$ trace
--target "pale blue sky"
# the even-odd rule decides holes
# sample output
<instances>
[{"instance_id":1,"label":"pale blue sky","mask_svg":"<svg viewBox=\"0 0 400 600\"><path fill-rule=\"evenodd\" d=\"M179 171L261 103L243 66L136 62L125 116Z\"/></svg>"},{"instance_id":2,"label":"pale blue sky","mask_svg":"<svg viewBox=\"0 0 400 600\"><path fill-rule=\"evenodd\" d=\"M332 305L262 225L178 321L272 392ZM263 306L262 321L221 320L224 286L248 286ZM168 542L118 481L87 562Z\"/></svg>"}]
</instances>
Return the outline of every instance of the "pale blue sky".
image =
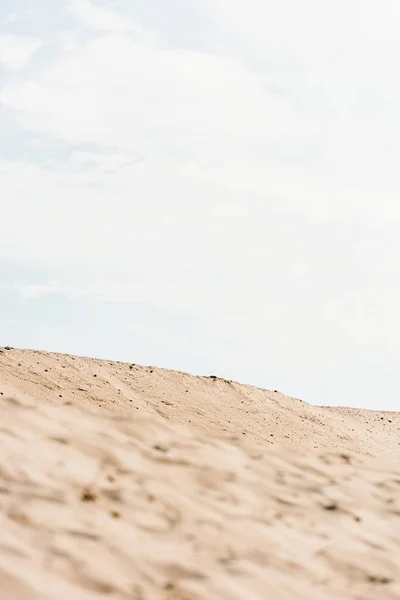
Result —
<instances>
[{"instance_id":1,"label":"pale blue sky","mask_svg":"<svg viewBox=\"0 0 400 600\"><path fill-rule=\"evenodd\" d=\"M105 1L95 0L3 0L0 6L0 187L1 197L0 276L0 343L98 356L224 376L285 392L311 402L400 409L399 225L400 219L400 84L398 74L400 5L396 1L350 0L280 0L136 0Z\"/></svg>"}]
</instances>

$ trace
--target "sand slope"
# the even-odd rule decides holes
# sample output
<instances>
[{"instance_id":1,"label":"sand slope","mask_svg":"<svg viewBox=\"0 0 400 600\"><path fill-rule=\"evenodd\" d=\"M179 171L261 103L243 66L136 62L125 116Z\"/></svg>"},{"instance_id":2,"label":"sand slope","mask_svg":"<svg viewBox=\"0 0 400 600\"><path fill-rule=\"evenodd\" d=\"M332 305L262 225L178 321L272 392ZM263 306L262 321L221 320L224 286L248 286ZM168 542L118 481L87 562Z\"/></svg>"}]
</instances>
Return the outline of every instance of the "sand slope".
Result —
<instances>
[{"instance_id":1,"label":"sand slope","mask_svg":"<svg viewBox=\"0 0 400 600\"><path fill-rule=\"evenodd\" d=\"M327 599L352 598L359 600L400 598L400 421L399 414L313 407L280 394L217 379L203 378L152 368L33 351L5 350L0 353L0 595L2 600L113 598L183 600Z\"/></svg>"}]
</instances>

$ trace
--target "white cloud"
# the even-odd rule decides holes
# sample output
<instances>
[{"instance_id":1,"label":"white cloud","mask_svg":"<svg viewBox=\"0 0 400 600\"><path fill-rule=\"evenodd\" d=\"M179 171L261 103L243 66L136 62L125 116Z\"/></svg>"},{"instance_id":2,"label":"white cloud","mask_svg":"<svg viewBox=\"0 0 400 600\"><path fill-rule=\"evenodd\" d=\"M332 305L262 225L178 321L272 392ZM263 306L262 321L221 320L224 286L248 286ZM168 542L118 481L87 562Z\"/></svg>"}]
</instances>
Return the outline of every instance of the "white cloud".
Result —
<instances>
[{"instance_id":1,"label":"white cloud","mask_svg":"<svg viewBox=\"0 0 400 600\"><path fill-rule=\"evenodd\" d=\"M251 159L257 153L271 153L286 140L290 148L299 149L300 135L305 133L304 124L290 112L281 100L265 93L261 77L246 71L238 60L194 52L163 49L153 45L129 39L124 36L108 35L87 44L81 51L52 67L40 80L7 87L2 90L0 97L3 103L21 111L28 126L73 143L88 142L106 144L152 156L167 155L179 155L187 159L193 158L204 163Z\"/></svg>"},{"instance_id":2,"label":"white cloud","mask_svg":"<svg viewBox=\"0 0 400 600\"><path fill-rule=\"evenodd\" d=\"M32 36L10 35L0 36L0 63L3 63L8 69L15 70L22 68L30 59L35 52L42 46L42 41Z\"/></svg>"},{"instance_id":3,"label":"white cloud","mask_svg":"<svg viewBox=\"0 0 400 600\"><path fill-rule=\"evenodd\" d=\"M135 164L137 162L132 155L117 153L98 153L83 151L72 151L70 158L71 162L81 166L85 168L96 169L97 172L118 172L124 167Z\"/></svg>"},{"instance_id":4,"label":"white cloud","mask_svg":"<svg viewBox=\"0 0 400 600\"><path fill-rule=\"evenodd\" d=\"M247 58L256 42L261 46L265 62L272 62L272 69L255 72L249 70L242 56L222 54L218 55L165 48L154 37L128 38L123 27L114 26L113 16L134 30L137 25L131 20L111 12L104 20L114 32L95 39L55 64L38 79L5 87L0 93L2 104L20 111L25 126L73 144L92 143L109 146L137 158L175 157L201 165L203 177L227 188L277 198L281 209L300 211L318 218L327 218L357 215L362 207L362 219L398 218L397 190L400 184L397 166L400 150L396 142L400 129L395 96L400 102L400 88L393 85L388 75L396 40L388 35L384 47L379 46L380 60L371 61L371 51L364 56L371 27L361 30L355 45L348 30L356 16L325 11L309 1L306 7L289 9L288 0L283 7L251 0L248 11L243 11L243 2L233 2L231 12L222 1L211 6L227 9L218 16L244 35L254 30ZM392 110L386 110L388 101L376 88L374 77L386 78L392 89ZM268 85L279 77L288 91L283 95L270 92ZM376 69L369 78L358 69L356 78L349 69L354 63ZM85 1L73 5L101 14L106 10ZM284 67L281 58L285 52L290 69ZM332 32L325 31L323 24L330 21ZM363 14L365 20L371 12L369 4ZM387 189L382 196L383 181Z\"/></svg>"},{"instance_id":5,"label":"white cloud","mask_svg":"<svg viewBox=\"0 0 400 600\"><path fill-rule=\"evenodd\" d=\"M383 0L378 11L374 0L340 0L321 3L317 0L307 0L301 3L290 0L279 2L259 0L201 0L203 4L225 33L230 53L245 56L248 63L262 72L271 86L281 93L293 110L305 119L309 128L308 139L313 139L315 153L311 165L312 178L321 174L329 186L336 183L367 189L385 184L400 186L400 178L396 166L400 158L399 138L400 132L400 120L397 108L400 101L400 87L396 73L400 48L397 26L400 15L400 5L393 0Z\"/></svg>"},{"instance_id":6,"label":"white cloud","mask_svg":"<svg viewBox=\"0 0 400 600\"><path fill-rule=\"evenodd\" d=\"M348 75L356 63L362 69L356 76L361 79L367 74L367 83L371 83L370 74L378 71L379 60L383 57L388 58L392 52L398 50L397 23L400 13L400 8L396 0L383 0L378 11L374 0L341 0L329 1L323 4L317 0L305 0L301 4L291 0L282 0L278 3L268 0L199 0L218 22L238 40L241 38L253 47L248 49L254 52L263 47L263 60L271 59L275 53L277 59L285 61L287 68L291 67L293 76L296 70L300 70L300 74L317 70L327 76L334 75L340 79Z\"/></svg>"},{"instance_id":7,"label":"white cloud","mask_svg":"<svg viewBox=\"0 0 400 600\"><path fill-rule=\"evenodd\" d=\"M141 29L126 16L120 16L115 12L104 7L95 4L89 0L73 0L70 5L69 10L71 14L75 16L78 20L91 29L103 32L134 33L141 34Z\"/></svg>"}]
</instances>

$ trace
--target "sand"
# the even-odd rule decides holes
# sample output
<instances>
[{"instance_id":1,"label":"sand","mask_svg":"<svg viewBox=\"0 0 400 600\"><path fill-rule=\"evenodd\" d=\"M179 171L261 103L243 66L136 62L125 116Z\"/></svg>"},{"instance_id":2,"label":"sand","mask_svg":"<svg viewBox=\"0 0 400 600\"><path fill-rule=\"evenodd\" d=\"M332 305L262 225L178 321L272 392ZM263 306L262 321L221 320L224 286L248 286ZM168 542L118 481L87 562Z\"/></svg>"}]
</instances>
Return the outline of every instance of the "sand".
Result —
<instances>
[{"instance_id":1,"label":"sand","mask_svg":"<svg viewBox=\"0 0 400 600\"><path fill-rule=\"evenodd\" d=\"M27 350L3 349L0 353L0 600L63 599L201 600L400 599L400 414L313 406L275 391L262 390L213 377L201 377L149 367Z\"/></svg>"}]
</instances>

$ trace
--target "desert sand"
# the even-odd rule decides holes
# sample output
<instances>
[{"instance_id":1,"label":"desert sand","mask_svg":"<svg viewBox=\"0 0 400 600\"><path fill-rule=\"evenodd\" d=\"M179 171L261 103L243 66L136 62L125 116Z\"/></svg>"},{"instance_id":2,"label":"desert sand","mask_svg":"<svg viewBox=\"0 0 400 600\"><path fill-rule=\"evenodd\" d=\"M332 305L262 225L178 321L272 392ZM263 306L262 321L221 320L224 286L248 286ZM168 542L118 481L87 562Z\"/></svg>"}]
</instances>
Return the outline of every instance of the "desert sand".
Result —
<instances>
[{"instance_id":1,"label":"desert sand","mask_svg":"<svg viewBox=\"0 0 400 600\"><path fill-rule=\"evenodd\" d=\"M0 600L84 600L104 598L142 600L373 600L400 599L400 415L396 413L313 406L275 391L263 390L215 377L200 377L151 367L37 351L2 348L0 354Z\"/></svg>"}]
</instances>

